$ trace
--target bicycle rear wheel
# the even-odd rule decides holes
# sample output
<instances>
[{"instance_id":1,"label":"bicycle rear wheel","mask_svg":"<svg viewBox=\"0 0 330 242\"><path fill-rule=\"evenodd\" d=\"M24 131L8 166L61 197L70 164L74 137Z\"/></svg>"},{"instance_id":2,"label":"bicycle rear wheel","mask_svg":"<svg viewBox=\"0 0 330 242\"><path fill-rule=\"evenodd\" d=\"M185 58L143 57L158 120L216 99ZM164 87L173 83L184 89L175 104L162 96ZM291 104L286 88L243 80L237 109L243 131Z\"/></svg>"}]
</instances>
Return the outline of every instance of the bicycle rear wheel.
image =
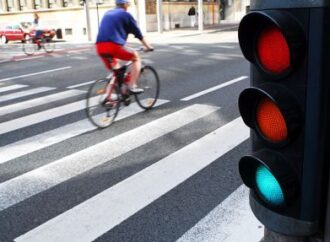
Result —
<instances>
[{"instance_id":1,"label":"bicycle rear wheel","mask_svg":"<svg viewBox=\"0 0 330 242\"><path fill-rule=\"evenodd\" d=\"M159 95L160 85L158 74L154 68L150 66L144 66L141 70L140 76L138 82L139 87L143 88L144 92L140 94L135 95L136 102L137 102L140 107L146 110L150 109L154 106L157 101Z\"/></svg>"},{"instance_id":2,"label":"bicycle rear wheel","mask_svg":"<svg viewBox=\"0 0 330 242\"><path fill-rule=\"evenodd\" d=\"M30 39L27 39L25 43L23 45L23 50L26 55L33 55L37 49L37 44L35 44L33 38L28 38Z\"/></svg>"},{"instance_id":3,"label":"bicycle rear wheel","mask_svg":"<svg viewBox=\"0 0 330 242\"><path fill-rule=\"evenodd\" d=\"M43 38L42 41L44 50L48 53L49 53L53 52L55 48L55 44L51 39L47 38Z\"/></svg>"},{"instance_id":4,"label":"bicycle rear wheel","mask_svg":"<svg viewBox=\"0 0 330 242\"><path fill-rule=\"evenodd\" d=\"M86 112L88 118L92 124L99 128L105 128L111 125L114 121L118 113L120 105L120 94L118 86L115 84L110 84L109 80L97 80L90 88L87 94Z\"/></svg>"}]
</instances>

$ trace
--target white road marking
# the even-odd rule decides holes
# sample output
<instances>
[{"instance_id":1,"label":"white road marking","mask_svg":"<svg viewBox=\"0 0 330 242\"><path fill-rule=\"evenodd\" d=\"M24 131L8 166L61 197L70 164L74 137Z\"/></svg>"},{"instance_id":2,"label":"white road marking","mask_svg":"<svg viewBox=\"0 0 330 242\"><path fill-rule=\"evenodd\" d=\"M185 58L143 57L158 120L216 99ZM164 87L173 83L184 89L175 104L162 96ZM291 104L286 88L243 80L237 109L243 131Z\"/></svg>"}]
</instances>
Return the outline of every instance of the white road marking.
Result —
<instances>
[{"instance_id":1,"label":"white road marking","mask_svg":"<svg viewBox=\"0 0 330 242\"><path fill-rule=\"evenodd\" d=\"M0 82L5 81L17 79L25 77L35 76L36 75L45 74L47 73L59 71L72 68L71 66L65 66L67 67L58 68L44 71L33 73L17 76L5 78L4 79L0 79Z\"/></svg>"},{"instance_id":2,"label":"white road marking","mask_svg":"<svg viewBox=\"0 0 330 242\"><path fill-rule=\"evenodd\" d=\"M42 58L45 56L34 56L32 57L28 57L17 59L15 59L16 62L19 61L29 60Z\"/></svg>"},{"instance_id":3,"label":"white road marking","mask_svg":"<svg viewBox=\"0 0 330 242\"><path fill-rule=\"evenodd\" d=\"M82 83L70 86L66 87L70 89L79 87L89 85L95 82L95 80L91 80L93 81L89 81Z\"/></svg>"},{"instance_id":4,"label":"white road marking","mask_svg":"<svg viewBox=\"0 0 330 242\"><path fill-rule=\"evenodd\" d=\"M0 211L65 181L80 174L105 163L117 157L171 132L181 127L207 115L217 110L217 107L202 105L194 105L171 114L129 131L110 139L70 155L44 166L31 171L0 184L0 192L1 196ZM70 240L58 240L61 241L72 241Z\"/></svg>"},{"instance_id":5,"label":"white road marking","mask_svg":"<svg viewBox=\"0 0 330 242\"><path fill-rule=\"evenodd\" d=\"M25 91L17 92L10 94L4 95L0 97L0 102L8 101L11 100L15 99L32 95L48 91L56 89L57 88L47 87L40 87L31 89Z\"/></svg>"},{"instance_id":6,"label":"white road marking","mask_svg":"<svg viewBox=\"0 0 330 242\"><path fill-rule=\"evenodd\" d=\"M263 236L263 226L254 216L250 208L248 198L249 200L249 189L242 185L236 190L194 226L181 237L176 242L235 242L259 242Z\"/></svg>"},{"instance_id":7,"label":"white road marking","mask_svg":"<svg viewBox=\"0 0 330 242\"><path fill-rule=\"evenodd\" d=\"M70 124L61 127L38 135L24 139L14 143L1 147L0 148L0 164L4 163L11 160L30 153L71 138L82 134L96 129L96 127L92 125L88 119L86 119ZM116 121L123 119L136 114L143 111L135 102L128 107L121 110L116 118ZM170 102L167 100L163 100L159 99L154 107L160 106L164 104Z\"/></svg>"},{"instance_id":8,"label":"white road marking","mask_svg":"<svg viewBox=\"0 0 330 242\"><path fill-rule=\"evenodd\" d=\"M121 182L91 198L73 208L19 237L14 240L18 242L27 241L42 242L46 241L50 242L55 241L85 242L94 240L119 224L189 178L244 141L249 137L249 130L244 124L240 117L183 148ZM39 179L49 179L50 172L39 172ZM27 180L19 185L29 184L29 180ZM3 194L11 193L14 191L9 189ZM167 128L168 122L164 126L160 126L161 129ZM137 139L143 138L141 134ZM104 149L108 148L113 146L106 146ZM150 127L147 132L150 133Z\"/></svg>"},{"instance_id":9,"label":"white road marking","mask_svg":"<svg viewBox=\"0 0 330 242\"><path fill-rule=\"evenodd\" d=\"M66 91L49 95L33 99L26 101L13 104L2 107L0 107L0 115L3 115L15 112L33 107L39 106L45 104L51 103L60 100L67 98L73 97L79 95L86 92L78 90L68 90Z\"/></svg>"},{"instance_id":10,"label":"white road marking","mask_svg":"<svg viewBox=\"0 0 330 242\"><path fill-rule=\"evenodd\" d=\"M242 76L238 78L237 78L221 84L205 90L194 94L181 99L181 101L188 101L201 96L209 93L220 89L233 84L237 82L241 81L248 78L247 76Z\"/></svg>"},{"instance_id":11,"label":"white road marking","mask_svg":"<svg viewBox=\"0 0 330 242\"><path fill-rule=\"evenodd\" d=\"M1 123L0 124L0 135L5 133L36 124L45 121L50 120L54 118L60 117L74 112L82 110L86 108L86 100L83 100L68 104L37 113L26 116L16 119ZM100 97L95 97L94 96L93 101L97 101Z\"/></svg>"},{"instance_id":12,"label":"white road marking","mask_svg":"<svg viewBox=\"0 0 330 242\"><path fill-rule=\"evenodd\" d=\"M28 87L27 85L23 85L15 84L17 85L13 85L0 88L0 93L8 91L16 90L21 88Z\"/></svg>"}]
</instances>

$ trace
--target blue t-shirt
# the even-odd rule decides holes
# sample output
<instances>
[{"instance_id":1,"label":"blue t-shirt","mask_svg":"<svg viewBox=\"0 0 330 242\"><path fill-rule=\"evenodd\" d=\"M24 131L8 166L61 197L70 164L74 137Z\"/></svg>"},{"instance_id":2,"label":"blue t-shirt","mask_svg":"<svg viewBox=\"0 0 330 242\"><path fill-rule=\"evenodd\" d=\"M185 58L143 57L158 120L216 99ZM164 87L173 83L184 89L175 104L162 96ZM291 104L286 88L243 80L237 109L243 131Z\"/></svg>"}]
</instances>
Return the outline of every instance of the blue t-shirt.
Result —
<instances>
[{"instance_id":1,"label":"blue t-shirt","mask_svg":"<svg viewBox=\"0 0 330 242\"><path fill-rule=\"evenodd\" d=\"M129 34L133 34L137 38L141 40L143 39L142 33L138 27L136 22L131 14L121 8L116 8L107 12L106 12L100 24L99 31L97 38L97 43L102 42L113 42L120 45L125 45L128 35Z\"/></svg>"}]
</instances>

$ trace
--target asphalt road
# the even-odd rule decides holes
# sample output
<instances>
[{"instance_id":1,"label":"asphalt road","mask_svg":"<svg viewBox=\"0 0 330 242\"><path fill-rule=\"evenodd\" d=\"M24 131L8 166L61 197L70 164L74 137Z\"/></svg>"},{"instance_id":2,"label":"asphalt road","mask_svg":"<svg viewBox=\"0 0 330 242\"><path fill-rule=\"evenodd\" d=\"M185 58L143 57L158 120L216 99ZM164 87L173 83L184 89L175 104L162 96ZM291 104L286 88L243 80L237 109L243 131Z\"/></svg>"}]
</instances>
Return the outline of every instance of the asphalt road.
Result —
<instances>
[{"instance_id":1,"label":"asphalt road","mask_svg":"<svg viewBox=\"0 0 330 242\"><path fill-rule=\"evenodd\" d=\"M153 36L149 38L156 50L152 53L142 54L144 63L155 67L161 79L161 89L158 106L148 112L136 111L134 104L121 111L129 116L119 120L107 129L97 130L86 124L84 106L86 93L91 81L105 77L108 73L94 52L93 45L75 46L47 55L40 55L0 64L0 195L0 241L210 241L257 241L261 238L262 228L249 211L247 201L248 194L239 177L237 164L241 156L249 152L248 130L240 120L237 104L239 93L249 85L249 68L240 51L237 41L237 32L226 31L203 34L188 34L177 36ZM250 231L244 240L240 236L245 231ZM131 47L138 47L133 40Z\"/></svg>"}]
</instances>

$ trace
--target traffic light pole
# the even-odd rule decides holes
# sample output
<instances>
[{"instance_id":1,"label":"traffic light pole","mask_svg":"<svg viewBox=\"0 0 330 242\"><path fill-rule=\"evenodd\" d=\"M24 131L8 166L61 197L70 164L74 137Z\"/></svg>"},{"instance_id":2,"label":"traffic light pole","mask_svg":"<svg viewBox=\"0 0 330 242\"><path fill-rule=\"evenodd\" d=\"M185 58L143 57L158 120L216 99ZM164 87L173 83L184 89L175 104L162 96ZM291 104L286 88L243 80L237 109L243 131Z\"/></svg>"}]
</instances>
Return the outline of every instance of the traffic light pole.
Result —
<instances>
[{"instance_id":1,"label":"traffic light pole","mask_svg":"<svg viewBox=\"0 0 330 242\"><path fill-rule=\"evenodd\" d=\"M330 242L330 180L329 178L328 194L327 202L327 206L326 213L327 211L326 219L325 223L324 242Z\"/></svg>"}]
</instances>

